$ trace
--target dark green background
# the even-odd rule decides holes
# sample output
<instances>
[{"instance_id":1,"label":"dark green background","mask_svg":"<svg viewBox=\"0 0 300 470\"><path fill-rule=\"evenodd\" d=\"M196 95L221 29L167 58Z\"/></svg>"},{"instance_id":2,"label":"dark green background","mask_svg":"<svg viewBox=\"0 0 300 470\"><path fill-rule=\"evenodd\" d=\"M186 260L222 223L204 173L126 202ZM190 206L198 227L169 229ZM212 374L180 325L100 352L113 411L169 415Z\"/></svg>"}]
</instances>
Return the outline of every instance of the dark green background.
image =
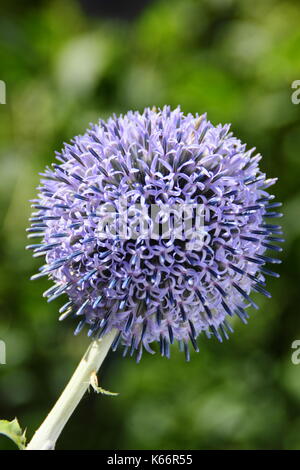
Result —
<instances>
[{"instance_id":1,"label":"dark green background","mask_svg":"<svg viewBox=\"0 0 300 470\"><path fill-rule=\"evenodd\" d=\"M1 0L0 24L0 78L7 83L7 105L0 105L0 216L1 224L0 263L0 338L7 343L7 365L0 365L0 418L12 419L17 416L30 437L58 396L88 344L84 336L72 337L73 322L61 324L57 321L57 312L62 300L47 304L41 293L51 285L46 280L28 281L40 263L23 249L26 244L25 229L40 172L54 160L54 152L74 135L83 132L90 122L131 109L142 110L145 106L180 105L185 112L206 112L213 124L230 122L236 135L263 154L262 167L269 177L280 176L274 192L284 203L284 229L286 237L279 280L270 280L268 286L273 295L271 300L256 297L261 309L257 312L252 310L249 325L234 322L235 334L224 344L203 338L199 340L201 352L187 364L174 346L171 360L145 355L139 365L117 353L110 355L99 375L101 386L120 393L118 398L87 394L59 439L58 448L77 449L246 449L300 449L300 367L291 363L291 343L300 337L299 299L300 241L300 106L291 103L291 83L300 77L300 2L267 0L178 0L149 2L137 16L123 8L110 8L110 17L101 9L84 8L76 0L43 2L23 2ZM0 437L0 448L13 448L8 441Z\"/></svg>"}]
</instances>

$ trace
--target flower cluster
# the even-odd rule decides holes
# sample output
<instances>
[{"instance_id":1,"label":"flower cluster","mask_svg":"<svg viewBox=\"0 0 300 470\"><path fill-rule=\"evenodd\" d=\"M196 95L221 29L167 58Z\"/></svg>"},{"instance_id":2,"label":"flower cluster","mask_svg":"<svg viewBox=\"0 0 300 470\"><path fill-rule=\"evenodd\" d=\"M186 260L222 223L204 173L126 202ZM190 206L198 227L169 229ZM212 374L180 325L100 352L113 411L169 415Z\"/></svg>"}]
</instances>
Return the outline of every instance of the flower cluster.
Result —
<instances>
[{"instance_id":1,"label":"flower cluster","mask_svg":"<svg viewBox=\"0 0 300 470\"><path fill-rule=\"evenodd\" d=\"M205 116L184 115L179 108L172 110L167 106L162 109L145 109L143 113L131 112L119 117L115 116L90 127L84 135L76 137L56 157L58 161L43 173L38 198L32 202L36 211L32 216L29 237L41 237L41 242L27 247L34 250L34 256L45 256L45 264L33 278L48 276L55 284L43 294L50 301L65 293L69 301L60 309L61 319L71 316L79 319L76 334L87 324L89 336L100 338L113 328L119 330L111 349L116 349L121 342L125 346L124 354L136 352L138 361L144 349L152 353L151 343L158 340L162 356L170 357L170 344L177 340L189 359L189 342L198 351L196 338L203 331L209 336L213 335L220 341L232 331L227 318L236 315L244 322L248 321L247 306L257 306L250 297L251 290L270 296L265 287L265 275L279 276L265 267L267 263L279 263L278 259L264 255L266 250L282 251L276 243L282 241L280 226L268 223L267 219L279 216L275 208L281 205L265 190L277 180L266 178L259 168L258 163L261 157L232 135L229 125L212 125ZM121 197L126 199L126 209L130 229L140 208L147 214L150 206L163 207L195 205L202 208L204 235L201 246L191 243L191 236L176 237L162 233L155 237L145 237L136 230L126 237L111 229L111 222L105 223L109 211L104 211L108 206L116 208Z\"/></svg>"}]
</instances>

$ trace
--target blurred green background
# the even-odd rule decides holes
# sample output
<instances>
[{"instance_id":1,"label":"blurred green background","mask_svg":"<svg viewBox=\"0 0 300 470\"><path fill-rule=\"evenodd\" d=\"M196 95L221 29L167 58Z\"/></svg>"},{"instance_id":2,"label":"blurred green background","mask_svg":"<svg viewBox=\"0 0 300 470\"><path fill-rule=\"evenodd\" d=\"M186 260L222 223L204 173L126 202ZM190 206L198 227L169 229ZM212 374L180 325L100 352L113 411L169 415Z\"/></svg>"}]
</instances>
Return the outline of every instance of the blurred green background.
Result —
<instances>
[{"instance_id":1,"label":"blurred green background","mask_svg":"<svg viewBox=\"0 0 300 470\"><path fill-rule=\"evenodd\" d=\"M279 280L270 280L268 286L273 295L272 299L259 298L260 311L252 311L248 326L234 321L235 334L224 344L203 337L199 340L201 352L187 364L175 345L170 360L145 354L139 366L132 359L122 359L120 353L111 353L99 375L101 386L121 393L117 398L87 394L57 443L60 449L300 449L300 367L291 363L292 341L300 339L299 290L300 253L300 106L291 103L291 83L300 78L300 7L298 1L254 0L183 0L138 2L39 1L2 0L0 23L0 77L7 85L7 105L0 105L0 218L1 222L0 315L0 338L7 344L7 365L0 365L0 418L11 419L17 416L30 438L58 396L88 344L86 336L73 337L73 321L61 324L56 320L62 300L47 305L41 294L51 285L46 280L28 281L39 265L24 248L27 243L25 232L30 211L29 199L34 197L39 178L38 173L54 160L54 152L74 135L83 132L90 122L132 109L142 110L145 106L180 105L185 112L207 112L212 123L231 122L233 131L243 140L263 154L262 167L269 177L281 177L273 190L284 203L284 228L286 240ZM0 449L14 448L5 438L0 437Z\"/></svg>"}]
</instances>

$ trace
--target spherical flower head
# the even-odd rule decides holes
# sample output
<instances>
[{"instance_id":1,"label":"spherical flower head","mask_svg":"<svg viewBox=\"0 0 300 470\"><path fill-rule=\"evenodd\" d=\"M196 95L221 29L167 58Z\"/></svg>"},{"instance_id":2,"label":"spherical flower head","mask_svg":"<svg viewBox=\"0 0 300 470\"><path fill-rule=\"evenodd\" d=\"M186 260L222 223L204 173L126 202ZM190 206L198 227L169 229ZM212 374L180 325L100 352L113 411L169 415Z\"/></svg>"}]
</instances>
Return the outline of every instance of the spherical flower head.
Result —
<instances>
[{"instance_id":1,"label":"spherical flower head","mask_svg":"<svg viewBox=\"0 0 300 470\"><path fill-rule=\"evenodd\" d=\"M151 343L159 341L161 354L169 358L171 344L176 339L189 359L189 342L198 351L196 339L201 331L222 341L231 329L227 319L236 315L245 323L248 316L246 310L249 305L256 306L250 296L252 290L271 296L265 289L265 275L278 276L265 267L265 263L278 263L277 259L264 255L266 250L282 250L273 242L280 242L280 226L267 223L266 218L280 216L272 209L280 205L266 190L275 180L266 178L257 165L261 157L232 135L229 125L212 125L204 115L184 115L179 108L145 109L143 113L129 112L125 115L108 119L90 127L84 135L76 137L55 156L59 163L47 168L42 177L38 198L32 202L36 210L31 219L30 237L41 237L41 242L30 246L36 256L45 256L46 263L33 278L47 276L56 283L44 294L50 301L65 293L69 301L60 309L61 319L71 316L79 319L76 334L87 324L89 337L100 338L114 328L119 330L112 347L124 344L124 352L136 353L139 361L144 349L152 353Z\"/></svg>"}]
</instances>

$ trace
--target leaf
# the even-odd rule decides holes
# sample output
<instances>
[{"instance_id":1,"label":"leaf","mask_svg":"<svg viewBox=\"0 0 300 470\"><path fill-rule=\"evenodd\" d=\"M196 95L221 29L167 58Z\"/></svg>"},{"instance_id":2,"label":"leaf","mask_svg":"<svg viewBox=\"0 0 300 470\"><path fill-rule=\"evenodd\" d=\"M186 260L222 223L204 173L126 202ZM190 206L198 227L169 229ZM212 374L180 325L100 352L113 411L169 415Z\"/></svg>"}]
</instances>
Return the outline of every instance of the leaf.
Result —
<instances>
[{"instance_id":1,"label":"leaf","mask_svg":"<svg viewBox=\"0 0 300 470\"><path fill-rule=\"evenodd\" d=\"M106 395L112 396L116 396L119 394L117 393L108 391L99 386L98 385L98 380L96 372L92 372L91 376L90 377L90 385L96 393L100 393Z\"/></svg>"},{"instance_id":2,"label":"leaf","mask_svg":"<svg viewBox=\"0 0 300 470\"><path fill-rule=\"evenodd\" d=\"M26 436L25 438L26 429L23 433L22 430L16 417L14 420L10 421L4 420L0 420L0 434L4 435L10 439L17 445L20 450L24 450L26 445Z\"/></svg>"}]
</instances>

